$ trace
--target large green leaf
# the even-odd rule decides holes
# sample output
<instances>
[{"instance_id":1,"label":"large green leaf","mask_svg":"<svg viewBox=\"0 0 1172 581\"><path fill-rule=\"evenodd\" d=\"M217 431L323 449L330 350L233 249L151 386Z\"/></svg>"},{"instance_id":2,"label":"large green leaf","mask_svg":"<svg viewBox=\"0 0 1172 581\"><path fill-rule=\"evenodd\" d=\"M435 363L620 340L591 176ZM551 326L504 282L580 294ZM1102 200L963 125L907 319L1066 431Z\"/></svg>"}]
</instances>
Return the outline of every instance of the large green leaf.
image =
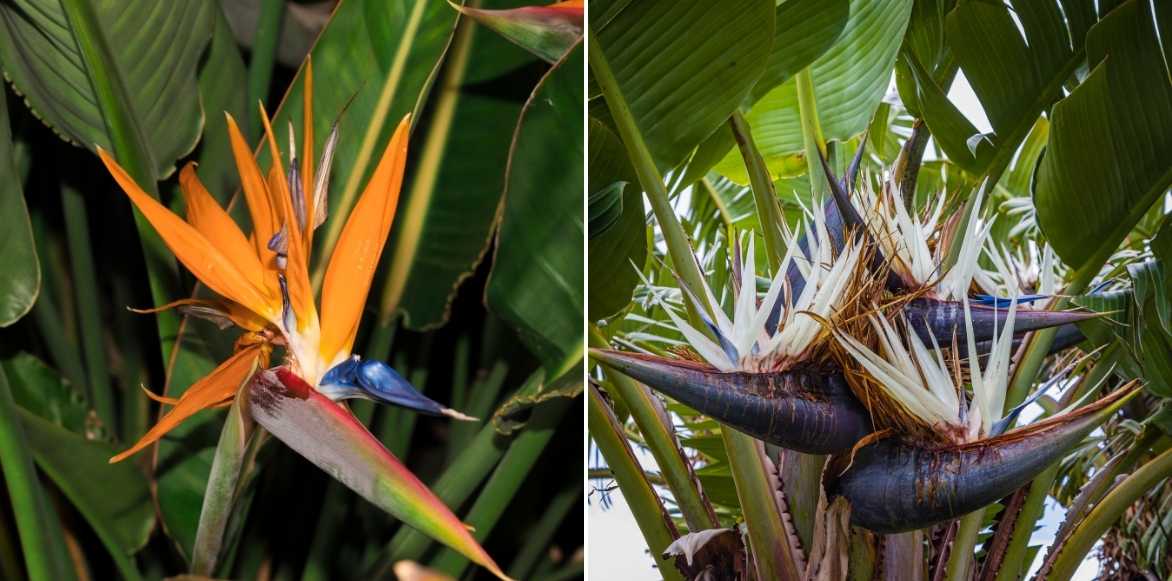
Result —
<instances>
[{"instance_id":1,"label":"large green leaf","mask_svg":"<svg viewBox=\"0 0 1172 581\"><path fill-rule=\"evenodd\" d=\"M488 306L517 330L522 340L542 362L549 377L559 376L582 357L583 269L584 218L582 212L583 156L583 97L581 84L584 62L580 43L542 79L523 110L511 149L502 218L493 265L486 292Z\"/></svg>"},{"instance_id":2,"label":"large green leaf","mask_svg":"<svg viewBox=\"0 0 1172 581\"><path fill-rule=\"evenodd\" d=\"M6 92L0 89L0 256L4 257L4 274L0 278L0 327L8 326L20 319L33 307L40 289L41 275L30 223L22 189L23 180L17 171L14 156L12 137L8 117Z\"/></svg>"},{"instance_id":3,"label":"large green leaf","mask_svg":"<svg viewBox=\"0 0 1172 581\"><path fill-rule=\"evenodd\" d=\"M776 8L774 41L765 71L753 88L753 99L759 99L774 88L788 80L826 52L837 42L847 22L850 11L850 0L791 0L780 3Z\"/></svg>"},{"instance_id":4,"label":"large green leaf","mask_svg":"<svg viewBox=\"0 0 1172 581\"><path fill-rule=\"evenodd\" d=\"M447 64L436 89L431 119L415 142L423 153L405 195L387 252L389 273L382 292L381 314L384 319L401 312L408 327L423 330L446 322L450 305L460 283L470 275L487 249L501 195L513 126L531 86L535 83L543 67L525 51L499 35L467 18L463 20L446 60ZM524 5L523 0L488 2L485 7L500 9Z\"/></svg>"},{"instance_id":5,"label":"large green leaf","mask_svg":"<svg viewBox=\"0 0 1172 581\"><path fill-rule=\"evenodd\" d=\"M316 152L321 152L331 124L349 104L340 123L340 135L329 190L329 218L319 231L314 280L320 282L329 255L349 213L374 169L395 127L405 115L412 114L416 128L430 87L438 72L438 65L451 39L458 13L444 2L344 0L335 11L311 52L314 68L314 108ZM301 126L305 72L303 68L287 93L274 120L274 127L283 127L291 120L297 128ZM287 152L287 131L278 131L278 141ZM267 164L267 153L262 151L263 163Z\"/></svg>"},{"instance_id":6,"label":"large green leaf","mask_svg":"<svg viewBox=\"0 0 1172 581\"><path fill-rule=\"evenodd\" d=\"M848 21L837 42L810 65L820 125L826 140L846 140L865 130L890 82L892 69L907 26L912 5L911 0L852 0ZM794 168L792 157L803 150L795 79L791 78L762 97L752 108L746 117L757 147L775 178L786 174L785 168ZM747 182L747 174L739 151L731 150L715 168L721 173L742 183Z\"/></svg>"},{"instance_id":7,"label":"large green leaf","mask_svg":"<svg viewBox=\"0 0 1172 581\"><path fill-rule=\"evenodd\" d=\"M445 3L371 0L344 0L335 11L313 47L315 156L320 155L331 126L345 108L330 186L330 216L318 234L323 243L318 249L316 262L318 278L324 269L327 233L335 238L395 126L406 113L414 113L416 119L452 33L457 12ZM222 412L204 412L184 423L160 442L156 466L159 508L168 533L186 555L195 542L201 508L219 434ZM214 361L201 354L210 344L228 338L205 324L188 320L180 352L169 367L166 395L176 397L213 368ZM305 68L299 72L272 121L282 151L288 151L287 125L291 122L301 135ZM213 79L222 74L217 67L200 71ZM262 163L268 164L267 148L261 148ZM226 103L240 97L226 94Z\"/></svg>"},{"instance_id":8,"label":"large green leaf","mask_svg":"<svg viewBox=\"0 0 1172 581\"><path fill-rule=\"evenodd\" d=\"M109 435L103 432L94 430L93 426L86 424L89 411L84 395L64 380L59 374L32 355L25 353L19 353L5 360L0 364L9 379L14 398L23 409L67 430L85 434L91 439L109 439Z\"/></svg>"},{"instance_id":9,"label":"large green leaf","mask_svg":"<svg viewBox=\"0 0 1172 581\"><path fill-rule=\"evenodd\" d=\"M1083 60L1084 40L1088 30L1098 17L1093 3L1079 0L1018 1L1007 4L999 2L960 2L947 16L943 32L949 51L977 95L993 129L991 134L981 135L951 102L939 100L938 92L949 88L931 86L938 82L923 73L933 73L933 63L920 61L924 69L916 74L918 100L933 98L933 104L921 103L920 111L943 150L956 162L978 176L1003 171L1040 114L1063 95L1063 88ZM923 59L930 52L920 51L912 57ZM901 94L909 95L909 88L901 86Z\"/></svg>"},{"instance_id":10,"label":"large green leaf","mask_svg":"<svg viewBox=\"0 0 1172 581\"><path fill-rule=\"evenodd\" d=\"M765 71L753 87L750 99L754 103L768 94L773 89L787 81L827 51L839 40L850 15L849 0L791 0L777 5L775 16L775 35ZM732 150L735 143L731 131L726 125L719 128L700 145L688 164L683 184L692 184L703 177ZM799 159L793 161L792 166L804 172L805 164ZM745 178L741 181L747 181L747 175L743 169L728 169ZM775 177L780 174L793 172L774 171Z\"/></svg>"},{"instance_id":11,"label":"large green leaf","mask_svg":"<svg viewBox=\"0 0 1172 581\"><path fill-rule=\"evenodd\" d=\"M197 142L203 120L196 84L196 67L211 35L215 3L209 0L179 0L171 2L148 0L10 0L0 4L0 63L15 88L23 95L34 112L63 137L92 149L96 144L112 151L120 139L139 140L150 160L143 160L157 177L169 174L176 159L190 152ZM123 108L130 118L128 128L107 123L115 108ZM137 136L119 137L111 131L135 131ZM78 22L92 14L96 22Z\"/></svg>"},{"instance_id":12,"label":"large green leaf","mask_svg":"<svg viewBox=\"0 0 1172 581\"><path fill-rule=\"evenodd\" d=\"M639 280L636 268L641 267L646 258L647 251L645 214L642 195L620 139L603 123L591 118L589 124L588 190L592 193L617 183L626 183L619 198L620 214L612 225L599 235L590 238L588 242L589 294L588 319L595 321L612 316L624 308L629 302L633 291Z\"/></svg>"},{"instance_id":13,"label":"large green leaf","mask_svg":"<svg viewBox=\"0 0 1172 581\"><path fill-rule=\"evenodd\" d=\"M246 101L246 70L242 56L233 36L229 23L222 10L216 9L215 14L214 31L204 60L198 72L198 89L205 116L205 121L198 156L198 174L211 193L224 203L239 186L239 179L234 161L232 157L224 112L230 113L236 118L242 120L247 118L247 112L251 110ZM240 210L244 210L244 204L238 204Z\"/></svg>"},{"instance_id":14,"label":"large green leaf","mask_svg":"<svg viewBox=\"0 0 1172 581\"><path fill-rule=\"evenodd\" d=\"M1048 148L1038 171L1035 201L1039 224L1060 257L1074 269L1104 260L1172 182L1172 85L1156 27L1166 30L1172 18L1165 5L1157 21L1147 2L1131 1L1120 6L1092 28L1087 37L1087 55L1092 71L1079 87L1054 107Z\"/></svg>"},{"instance_id":15,"label":"large green leaf","mask_svg":"<svg viewBox=\"0 0 1172 581\"><path fill-rule=\"evenodd\" d=\"M128 557L146 545L154 524L154 513L148 484L142 473L133 463L109 464L107 459L117 451L109 444L85 439L82 435L70 432L28 412L23 412L21 420L37 465L47 474L83 516L109 551L124 578L133 579L134 562Z\"/></svg>"},{"instance_id":16,"label":"large green leaf","mask_svg":"<svg viewBox=\"0 0 1172 581\"><path fill-rule=\"evenodd\" d=\"M718 3L665 0L627 1L603 0L590 3L591 25L651 153L660 169L676 166L703 140L726 121L747 95L764 71L773 45L775 4L772 0L732 0ZM591 114L601 119L607 118L604 100L596 97L591 103Z\"/></svg>"},{"instance_id":17,"label":"large green leaf","mask_svg":"<svg viewBox=\"0 0 1172 581\"><path fill-rule=\"evenodd\" d=\"M20 423L24 430L28 446L38 466L82 515L108 550L124 578L139 578L131 556L146 544L155 521L147 480L140 469L132 463L109 464L108 459L116 450L107 442L93 439L84 420L84 402L59 376L30 354L19 354L3 362L3 371L10 380L14 398L20 407Z\"/></svg>"}]
</instances>

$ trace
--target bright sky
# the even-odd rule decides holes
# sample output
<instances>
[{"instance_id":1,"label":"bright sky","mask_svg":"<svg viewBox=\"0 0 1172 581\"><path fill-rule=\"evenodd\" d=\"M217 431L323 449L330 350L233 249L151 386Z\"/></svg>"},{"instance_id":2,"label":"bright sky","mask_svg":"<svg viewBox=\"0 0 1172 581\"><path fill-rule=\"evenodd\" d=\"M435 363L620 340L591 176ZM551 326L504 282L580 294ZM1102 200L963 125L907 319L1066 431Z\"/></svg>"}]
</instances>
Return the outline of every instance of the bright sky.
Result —
<instances>
[{"instance_id":1,"label":"bright sky","mask_svg":"<svg viewBox=\"0 0 1172 581\"><path fill-rule=\"evenodd\" d=\"M620 491L616 489L610 493L611 505L604 510L596 492L591 495L587 513L588 530L587 539L587 571L590 578L638 581L652 581L661 578L648 551L641 533ZM989 132L993 129L963 73L959 73L948 96L980 132ZM1050 545L1064 513L1063 508L1051 500L1046 503L1044 515L1032 539L1033 544ZM1088 556L1072 578L1077 581L1089 581L1095 578L1098 570L1097 560ZM653 458L646 451L637 450L636 454L646 469L655 472L657 468ZM1030 570L1031 575L1040 565L1045 551L1040 551ZM890 90L894 91L894 82Z\"/></svg>"}]
</instances>

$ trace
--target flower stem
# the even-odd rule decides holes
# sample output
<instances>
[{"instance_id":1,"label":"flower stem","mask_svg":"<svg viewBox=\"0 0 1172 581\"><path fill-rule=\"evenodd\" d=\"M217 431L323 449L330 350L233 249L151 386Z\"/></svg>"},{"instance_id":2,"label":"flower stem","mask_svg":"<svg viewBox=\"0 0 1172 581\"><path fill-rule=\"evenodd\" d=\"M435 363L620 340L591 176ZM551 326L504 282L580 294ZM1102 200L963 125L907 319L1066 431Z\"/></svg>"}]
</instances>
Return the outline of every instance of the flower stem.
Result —
<instances>
[{"instance_id":1,"label":"flower stem","mask_svg":"<svg viewBox=\"0 0 1172 581\"><path fill-rule=\"evenodd\" d=\"M751 187L759 221L763 232L771 270L777 270L786 252L786 246L782 233L781 225L784 221L770 174L762 157L753 140L750 127L740 112L736 110L730 118L730 124L734 138L740 150L750 177Z\"/></svg>"},{"instance_id":2,"label":"flower stem","mask_svg":"<svg viewBox=\"0 0 1172 581\"><path fill-rule=\"evenodd\" d=\"M608 369L605 386L613 399L624 404L629 411L662 473L673 495L690 530L695 531L718 527L719 523L709 504L704 498L696 485L696 477L672 433L662 419L651 399L653 395L643 386L623 374ZM589 325L589 342L592 347L609 347L606 339L595 325Z\"/></svg>"},{"instance_id":3,"label":"flower stem","mask_svg":"<svg viewBox=\"0 0 1172 581\"><path fill-rule=\"evenodd\" d=\"M647 146L596 36L591 29L589 33L588 52L589 64L606 100L608 108L615 122L619 135L625 146L640 183L651 205L662 232L675 269L683 282L695 297L706 297L703 275L696 262L686 235L668 199L668 195L661 175ZM694 327L702 329L706 327L697 320L693 320ZM720 308L716 305L707 305L709 310Z\"/></svg>"},{"instance_id":4,"label":"flower stem","mask_svg":"<svg viewBox=\"0 0 1172 581\"><path fill-rule=\"evenodd\" d=\"M595 386L589 385L587 389L588 395L588 423L590 435L611 470L654 559L665 581L682 581L682 576L670 560L663 558L663 552L678 536L676 528L655 491L646 479L617 419Z\"/></svg>"},{"instance_id":5,"label":"flower stem","mask_svg":"<svg viewBox=\"0 0 1172 581\"><path fill-rule=\"evenodd\" d=\"M960 520L958 529L950 550L946 576L947 581L962 581L969 578L968 572L972 564L973 556L973 550L984 520L985 508L983 507L963 516Z\"/></svg>"},{"instance_id":6,"label":"flower stem","mask_svg":"<svg viewBox=\"0 0 1172 581\"><path fill-rule=\"evenodd\" d=\"M1169 449L1138 469L1112 489L1074 530L1062 545L1047 578L1058 579L1069 579L1098 539L1102 537L1111 526L1118 522L1123 513L1127 508L1150 490L1172 475L1172 449Z\"/></svg>"},{"instance_id":7,"label":"flower stem","mask_svg":"<svg viewBox=\"0 0 1172 581\"><path fill-rule=\"evenodd\" d=\"M813 199L819 199L829 191L818 157L826 154L826 143L820 126L813 83L809 67L795 74L795 83L798 101L799 114L808 173L811 185L811 192Z\"/></svg>"},{"instance_id":8,"label":"flower stem","mask_svg":"<svg viewBox=\"0 0 1172 581\"><path fill-rule=\"evenodd\" d=\"M770 486L763 459L763 443L728 427L722 427L721 433L737 493L748 530L748 538L757 569L757 578L762 579L801 579L802 571L793 550L790 536L785 529L774 492Z\"/></svg>"},{"instance_id":9,"label":"flower stem","mask_svg":"<svg viewBox=\"0 0 1172 581\"><path fill-rule=\"evenodd\" d=\"M49 503L37 478L32 457L17 412L17 405L12 395L6 375L0 369L0 464L20 537L28 578L33 581L55 581L61 579L76 579L66 547L63 533L57 515Z\"/></svg>"},{"instance_id":10,"label":"flower stem","mask_svg":"<svg viewBox=\"0 0 1172 581\"><path fill-rule=\"evenodd\" d=\"M104 331L97 279L91 252L91 241L85 200L81 192L63 184L61 194L64 217L81 335L81 345L85 362L87 391L91 404L102 421L112 433L117 433L117 418L104 344Z\"/></svg>"}]
</instances>

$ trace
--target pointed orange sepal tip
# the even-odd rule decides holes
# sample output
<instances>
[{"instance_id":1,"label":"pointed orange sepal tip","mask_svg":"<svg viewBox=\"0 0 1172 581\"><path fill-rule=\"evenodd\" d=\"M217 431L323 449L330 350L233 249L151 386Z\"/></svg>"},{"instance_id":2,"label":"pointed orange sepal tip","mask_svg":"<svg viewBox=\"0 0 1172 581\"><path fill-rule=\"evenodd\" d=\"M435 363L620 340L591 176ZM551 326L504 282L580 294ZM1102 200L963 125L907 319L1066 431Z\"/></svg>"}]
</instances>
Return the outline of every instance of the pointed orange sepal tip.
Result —
<instances>
[{"instance_id":1,"label":"pointed orange sepal tip","mask_svg":"<svg viewBox=\"0 0 1172 581\"><path fill-rule=\"evenodd\" d=\"M173 406L177 405L180 400L177 398L173 398L159 395L153 392L144 385L140 384L140 388L148 398L159 403Z\"/></svg>"},{"instance_id":2,"label":"pointed orange sepal tip","mask_svg":"<svg viewBox=\"0 0 1172 581\"><path fill-rule=\"evenodd\" d=\"M407 157L410 115L406 115L401 121L386 148L364 191L348 217L328 264L322 290L320 353L325 361L333 361L338 354L350 352L375 271L396 211Z\"/></svg>"},{"instance_id":3,"label":"pointed orange sepal tip","mask_svg":"<svg viewBox=\"0 0 1172 581\"><path fill-rule=\"evenodd\" d=\"M145 192L105 150L98 148L99 156L115 180L160 236L171 251L197 278L217 293L248 308L261 315L271 312L270 302L263 289L256 287L248 277L242 273L234 263L222 253L200 232Z\"/></svg>"},{"instance_id":4,"label":"pointed orange sepal tip","mask_svg":"<svg viewBox=\"0 0 1172 581\"><path fill-rule=\"evenodd\" d=\"M251 241L263 266L270 263L272 252L267 249L267 243L279 228L276 210L272 206L265 179L258 166L249 145L231 114L225 112L231 148L253 227ZM275 278L272 279L270 290L277 290Z\"/></svg>"},{"instance_id":5,"label":"pointed orange sepal tip","mask_svg":"<svg viewBox=\"0 0 1172 581\"><path fill-rule=\"evenodd\" d=\"M288 263L286 272L291 303L298 322L299 329L317 317L314 295L308 272L308 254L302 239L302 232L293 208L291 194L270 119L264 109L263 104L258 102L265 137L273 161L268 174L268 188L271 203L277 214L277 229L285 225L288 238L287 256Z\"/></svg>"},{"instance_id":6,"label":"pointed orange sepal tip","mask_svg":"<svg viewBox=\"0 0 1172 581\"><path fill-rule=\"evenodd\" d=\"M188 163L180 172L179 180L180 190L187 206L187 221L211 242L258 288L264 288L263 267L253 247L234 220L220 205L210 193L199 178L194 163Z\"/></svg>"},{"instance_id":7,"label":"pointed orange sepal tip","mask_svg":"<svg viewBox=\"0 0 1172 581\"><path fill-rule=\"evenodd\" d=\"M266 365L270 348L266 345L258 345L238 352L219 366L208 375L196 382L177 401L172 398L163 399L175 401L175 407L161 417L157 423L130 448L116 455L109 460L111 464L119 462L133 455L154 443L185 420L203 409L216 406L232 398L238 389L252 374L258 363L262 366Z\"/></svg>"}]
</instances>

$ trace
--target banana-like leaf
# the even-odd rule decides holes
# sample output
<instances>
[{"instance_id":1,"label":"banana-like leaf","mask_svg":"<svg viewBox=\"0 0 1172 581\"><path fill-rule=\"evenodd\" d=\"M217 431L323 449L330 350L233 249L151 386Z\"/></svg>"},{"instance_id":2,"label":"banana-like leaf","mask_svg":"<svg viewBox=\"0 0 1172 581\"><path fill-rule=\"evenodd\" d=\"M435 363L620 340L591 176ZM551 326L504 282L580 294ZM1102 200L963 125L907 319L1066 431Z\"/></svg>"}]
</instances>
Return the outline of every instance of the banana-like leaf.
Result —
<instances>
[{"instance_id":1,"label":"banana-like leaf","mask_svg":"<svg viewBox=\"0 0 1172 581\"><path fill-rule=\"evenodd\" d=\"M339 231L348 211L370 172L395 123L410 111L417 116L453 31L456 12L442 2L389 2L381 0L342 0L313 47L315 157L320 155L332 123L339 119L341 130L330 186L330 217L318 232L319 241L330 227ZM160 443L156 461L160 510L168 532L182 552L194 545L208 477L219 437L220 416L218 412L207 412L182 424ZM177 344L183 347L169 363L166 396L179 397L193 382L214 368L214 360L201 354L204 336L222 341L230 338L204 323L188 320ZM300 71L272 121L282 151L288 151L288 125L291 121L300 138L302 127L304 70ZM231 79L236 74L216 67L202 70L210 87L220 86L214 79ZM235 83L239 92L220 96L225 104L243 98L244 82ZM326 263L323 243L315 252L320 272ZM216 112L211 126L222 122L222 112ZM261 160L267 166L267 148L261 148ZM230 158L224 158L229 172L233 172ZM446 302L446 298L432 295L434 300ZM221 183L230 183L232 178L222 178ZM214 192L223 197L232 192ZM304 154L298 141L298 155ZM349 102L344 116L338 117Z\"/></svg>"},{"instance_id":2,"label":"banana-like leaf","mask_svg":"<svg viewBox=\"0 0 1172 581\"><path fill-rule=\"evenodd\" d=\"M502 579L508 579L455 515L397 459L347 410L323 396L286 368L260 371L247 388L251 414L258 423L295 451L367 500L409 525L440 541Z\"/></svg>"},{"instance_id":3,"label":"banana-like leaf","mask_svg":"<svg viewBox=\"0 0 1172 581\"><path fill-rule=\"evenodd\" d=\"M1093 3L1076 0L1057 0L1029 1L1016 0L1007 4L987 2L958 2L944 20L944 37L948 49L979 99L993 129L991 134L981 135L951 102L939 100L935 93L949 87L936 87L927 73L933 73L933 64L919 60L924 69L915 74L920 111L938 143L951 159L976 175L1003 171L1040 114L1063 96L1063 88L1083 60L1085 35L1099 17ZM921 59L932 53L918 50L914 57ZM900 93L906 95L911 92L904 84Z\"/></svg>"},{"instance_id":4,"label":"banana-like leaf","mask_svg":"<svg viewBox=\"0 0 1172 581\"><path fill-rule=\"evenodd\" d=\"M16 168L5 92L0 91L0 256L4 257L4 275L0 277L0 327L11 325L25 315L32 307L39 293L41 281L41 273L22 188L23 181Z\"/></svg>"},{"instance_id":5,"label":"banana-like leaf","mask_svg":"<svg viewBox=\"0 0 1172 581\"><path fill-rule=\"evenodd\" d=\"M329 190L329 218L319 231L313 280L320 281L329 255L353 206L399 120L409 113L418 119L453 33L458 13L444 2L425 2L373 0L343 0L318 38L311 53L314 65L314 118L315 156L320 154L334 120L339 120L340 132ZM284 128L290 122L301 129L305 70L303 66L274 118L273 128ZM280 130L277 139L282 151L289 151L286 130ZM261 151L262 168L268 166L268 153ZM395 229L402 227L402 222L397 220ZM446 296L435 296L436 300L446 300ZM396 252L388 248L384 256Z\"/></svg>"},{"instance_id":6,"label":"banana-like leaf","mask_svg":"<svg viewBox=\"0 0 1172 581\"><path fill-rule=\"evenodd\" d=\"M753 104L819 58L839 40L850 14L850 0L790 0L776 6L774 37L765 70L752 89L750 99ZM735 142L731 131L727 125L722 125L700 145L688 164L682 184L691 184L702 178L733 149ZM775 177L782 175L797 175L805 172L806 165L800 157L790 156L774 162ZM743 169L736 169L736 175L743 176L742 182L747 182L747 175ZM783 164L788 163L792 166L792 171Z\"/></svg>"},{"instance_id":7,"label":"banana-like leaf","mask_svg":"<svg viewBox=\"0 0 1172 581\"><path fill-rule=\"evenodd\" d=\"M754 87L752 93L754 99L759 99L774 88L788 80L826 52L837 42L845 27L850 13L850 0L790 0L778 4L775 15L775 34L772 48L765 71Z\"/></svg>"},{"instance_id":8,"label":"banana-like leaf","mask_svg":"<svg viewBox=\"0 0 1172 581\"><path fill-rule=\"evenodd\" d=\"M14 398L19 407L19 416L29 449L38 466L79 512L109 552L121 575L129 580L140 578L131 555L146 545L155 521L148 482L139 468L131 463L109 464L107 459L118 451L109 442L93 438L104 433L86 424L85 402L55 372L31 355L19 354L3 362L3 372L9 378Z\"/></svg>"},{"instance_id":9,"label":"banana-like leaf","mask_svg":"<svg viewBox=\"0 0 1172 581\"><path fill-rule=\"evenodd\" d=\"M646 225L642 194L620 139L603 123L591 117L589 122L588 187L591 193L605 189L608 184L626 184L617 197L618 214L610 227L601 233L588 239L589 297L588 317L595 321L612 316L624 308L630 301L632 292L639 281L636 269L642 266L646 258L647 248Z\"/></svg>"},{"instance_id":10,"label":"banana-like leaf","mask_svg":"<svg viewBox=\"0 0 1172 581\"><path fill-rule=\"evenodd\" d=\"M511 148L497 248L485 295L489 308L512 326L532 353L541 361L549 377L558 377L583 357L582 314L584 309L582 240L584 235L583 196L583 132L581 75L584 69L583 48L580 43L542 79L523 110Z\"/></svg>"},{"instance_id":11,"label":"banana-like leaf","mask_svg":"<svg viewBox=\"0 0 1172 581\"><path fill-rule=\"evenodd\" d=\"M820 125L826 140L846 140L865 130L890 83L892 69L907 26L912 5L911 0L852 0L849 18L837 42L810 65ZM795 79L790 79L761 97L746 116L756 145L773 175L782 176L784 167L792 165L792 156L803 150ZM747 182L747 174L739 151L731 150L714 169L741 183Z\"/></svg>"},{"instance_id":12,"label":"banana-like leaf","mask_svg":"<svg viewBox=\"0 0 1172 581\"><path fill-rule=\"evenodd\" d=\"M75 0L11 0L0 4L0 66L35 113L65 139L92 149L96 145L115 152L119 141L136 141L152 174L161 178L173 170L175 160L190 152L199 138L203 120L196 84L196 68L212 33L215 4L204 0L177 0L169 3L150 0L105 1ZM131 131L138 135L115 135L111 131ZM117 123L108 122L113 115L123 118Z\"/></svg>"},{"instance_id":13,"label":"banana-like leaf","mask_svg":"<svg viewBox=\"0 0 1172 581\"><path fill-rule=\"evenodd\" d=\"M557 62L583 35L583 0L568 0L544 6L523 6L511 9L495 10L456 5L461 12L488 27L551 64Z\"/></svg>"},{"instance_id":14,"label":"banana-like leaf","mask_svg":"<svg viewBox=\"0 0 1172 581\"><path fill-rule=\"evenodd\" d=\"M1162 4L1154 14L1149 3L1133 0L1120 5L1089 31L1086 44L1087 60L1092 72L1068 97L1053 107L1049 146L1039 168L1035 204L1040 227L1059 256L1074 270L1106 258L1172 182L1172 81L1158 31L1166 31L1172 24L1172 10Z\"/></svg>"},{"instance_id":15,"label":"banana-like leaf","mask_svg":"<svg viewBox=\"0 0 1172 581\"><path fill-rule=\"evenodd\" d=\"M19 353L0 362L9 380L14 399L25 410L69 431L84 434L91 440L110 441L110 435L103 426L95 425L89 415L89 410L84 395L63 379L61 375L31 354Z\"/></svg>"},{"instance_id":16,"label":"banana-like leaf","mask_svg":"<svg viewBox=\"0 0 1172 581\"><path fill-rule=\"evenodd\" d=\"M404 196L388 245L388 274L381 293L381 317L384 321L400 313L407 327L420 330L436 327L447 320L449 307L461 282L469 277L488 249L501 195L514 124L531 87L537 82L544 69L540 62L499 35L465 18L461 23L445 60L449 63L435 89L431 117L412 141L421 153L416 172L409 172L410 186L404 188ZM481 4L498 10L520 5L526 0L498 0Z\"/></svg>"},{"instance_id":17,"label":"banana-like leaf","mask_svg":"<svg viewBox=\"0 0 1172 581\"><path fill-rule=\"evenodd\" d=\"M237 45L230 25L222 10L216 9L214 17L214 28L211 41L198 73L198 84L200 99L204 109L205 119L199 151L197 173L211 194L224 204L238 188L240 182L231 152L224 112L230 113L238 120L246 119L256 105L247 103L246 86L247 74L243 58ZM237 204L241 216L246 214L244 204Z\"/></svg>"},{"instance_id":18,"label":"banana-like leaf","mask_svg":"<svg viewBox=\"0 0 1172 581\"><path fill-rule=\"evenodd\" d=\"M617 0L596 0L590 5L591 26L600 43L638 126L657 165L662 169L676 166L701 142L727 121L764 72L773 45L775 4L772 0L732 0L725 2L679 2L672 0L647 0L636 2ZM590 115L603 120L610 118L603 98L591 98Z\"/></svg>"}]
</instances>

